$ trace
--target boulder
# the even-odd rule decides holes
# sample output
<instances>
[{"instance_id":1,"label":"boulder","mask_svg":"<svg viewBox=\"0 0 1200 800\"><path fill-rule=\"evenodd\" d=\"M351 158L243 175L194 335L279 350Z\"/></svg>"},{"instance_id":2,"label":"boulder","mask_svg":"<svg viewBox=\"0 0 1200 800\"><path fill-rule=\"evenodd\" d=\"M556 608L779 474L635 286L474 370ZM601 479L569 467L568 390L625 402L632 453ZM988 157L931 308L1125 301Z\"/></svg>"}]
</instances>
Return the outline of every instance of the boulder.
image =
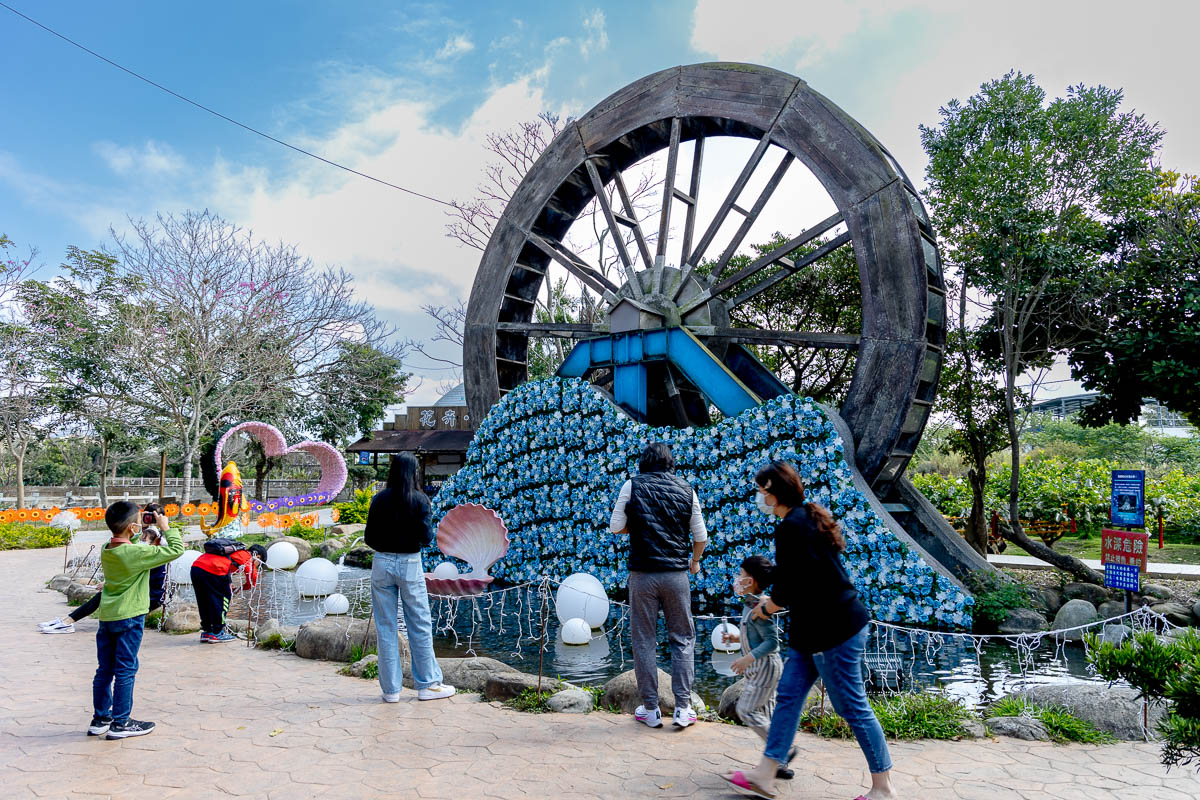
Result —
<instances>
[{"instance_id":1,"label":"boulder","mask_svg":"<svg viewBox=\"0 0 1200 800\"><path fill-rule=\"evenodd\" d=\"M328 616L307 622L300 626L295 642L294 651L302 658L348 662L354 646L361 646L365 651L377 647L377 628L366 621L343 616ZM403 634L398 634L402 666L410 659L407 642Z\"/></svg>"},{"instance_id":2,"label":"boulder","mask_svg":"<svg viewBox=\"0 0 1200 800\"><path fill-rule=\"evenodd\" d=\"M316 555L327 560L336 561L334 555L341 550L346 546L340 540L334 539L328 539L317 546L316 551Z\"/></svg>"},{"instance_id":3,"label":"boulder","mask_svg":"<svg viewBox=\"0 0 1200 800\"><path fill-rule=\"evenodd\" d=\"M1137 690L1128 687L1110 686L1100 683L1035 684L1022 690L1016 695L1040 706L1061 706L1067 708L1074 716L1089 722L1098 729L1109 733L1118 739L1129 741L1142 741L1143 702L1139 699ZM1149 723L1152 732L1165 713L1162 708L1151 705L1149 711Z\"/></svg>"},{"instance_id":4,"label":"boulder","mask_svg":"<svg viewBox=\"0 0 1200 800\"><path fill-rule=\"evenodd\" d=\"M1106 624L1103 627L1100 637L1101 641L1119 645L1122 641L1133 633L1131 626L1120 624Z\"/></svg>"},{"instance_id":5,"label":"boulder","mask_svg":"<svg viewBox=\"0 0 1200 800\"><path fill-rule=\"evenodd\" d=\"M1064 595L1069 600L1087 600L1092 606L1097 606L1110 599L1109 591L1105 587L1089 583L1075 582L1067 584L1064 588Z\"/></svg>"},{"instance_id":6,"label":"boulder","mask_svg":"<svg viewBox=\"0 0 1200 800\"><path fill-rule=\"evenodd\" d=\"M1193 624L1200 624L1200 601L1197 601L1192 607L1191 611L1195 621Z\"/></svg>"},{"instance_id":7,"label":"boulder","mask_svg":"<svg viewBox=\"0 0 1200 800\"><path fill-rule=\"evenodd\" d=\"M1045 615L1049 617L1057 613L1064 603L1065 599L1059 590L1052 588L1042 588L1034 590L1032 598L1035 607L1043 611Z\"/></svg>"},{"instance_id":8,"label":"boulder","mask_svg":"<svg viewBox=\"0 0 1200 800\"><path fill-rule=\"evenodd\" d=\"M506 672L495 673L488 678L484 687L484 697L488 700L508 700L518 696L527 689L539 689L539 680L538 676L515 671L510 673ZM565 687L575 688L550 676L543 676L540 681L540 691L556 693Z\"/></svg>"},{"instance_id":9,"label":"boulder","mask_svg":"<svg viewBox=\"0 0 1200 800\"><path fill-rule=\"evenodd\" d=\"M1046 741L1050 738L1045 726L1041 721L1032 718L1019 716L1017 717L994 717L987 720L987 727L995 734L1030 741Z\"/></svg>"},{"instance_id":10,"label":"boulder","mask_svg":"<svg viewBox=\"0 0 1200 800\"><path fill-rule=\"evenodd\" d=\"M605 709L616 705L625 713L633 713L641 703L641 697L638 691L635 674L632 669L613 678L605 684L600 704ZM672 714L675 709L671 677L658 668L658 685L659 707L664 715ZM706 710L706 705L696 693L691 692L691 707L698 712ZM733 702L736 706L736 697Z\"/></svg>"},{"instance_id":11,"label":"boulder","mask_svg":"<svg viewBox=\"0 0 1200 800\"><path fill-rule=\"evenodd\" d=\"M593 709L594 701L592 693L582 689L566 689L553 694L547 701L547 705L552 711L562 713L588 713Z\"/></svg>"},{"instance_id":12,"label":"boulder","mask_svg":"<svg viewBox=\"0 0 1200 800\"><path fill-rule=\"evenodd\" d=\"M371 568L374 553L373 549L363 546L359 546L348 551L345 555L344 565L346 566L367 569Z\"/></svg>"},{"instance_id":13,"label":"boulder","mask_svg":"<svg viewBox=\"0 0 1200 800\"><path fill-rule=\"evenodd\" d=\"M64 593L71 604L80 605L91 599L103 587L73 582L67 586Z\"/></svg>"},{"instance_id":14,"label":"boulder","mask_svg":"<svg viewBox=\"0 0 1200 800\"><path fill-rule=\"evenodd\" d=\"M483 693L488 679L494 675L519 672L515 668L494 659L485 657L468 657L466 658L439 658L438 663L442 670L444 683L456 687L459 691L466 692ZM411 670L405 669L402 685L413 689Z\"/></svg>"},{"instance_id":15,"label":"boulder","mask_svg":"<svg viewBox=\"0 0 1200 800\"><path fill-rule=\"evenodd\" d=\"M296 640L299 630L299 626L281 625L277 620L272 618L260 623L255 629L255 637L258 642L263 642L271 638L277 634L284 643L291 644Z\"/></svg>"},{"instance_id":16,"label":"boulder","mask_svg":"<svg viewBox=\"0 0 1200 800\"><path fill-rule=\"evenodd\" d=\"M199 631L201 626L201 622L197 606L191 603L180 603L171 605L168 614L162 622L161 630L170 633L187 633Z\"/></svg>"},{"instance_id":17,"label":"boulder","mask_svg":"<svg viewBox=\"0 0 1200 800\"><path fill-rule=\"evenodd\" d=\"M1038 632L1046 629L1046 619L1041 612L1033 609L1019 608L1011 611L998 628L1000 634L1016 634Z\"/></svg>"},{"instance_id":18,"label":"boulder","mask_svg":"<svg viewBox=\"0 0 1200 800\"><path fill-rule=\"evenodd\" d=\"M1098 617L1101 619L1109 619L1120 616L1126 613L1126 607L1124 601L1110 600L1101 604L1098 608Z\"/></svg>"},{"instance_id":19,"label":"boulder","mask_svg":"<svg viewBox=\"0 0 1200 800\"><path fill-rule=\"evenodd\" d=\"M1060 630L1085 625L1097 621L1097 612L1093 604L1084 599L1071 599L1059 611L1054 618L1053 629ZM1069 641L1082 641L1086 631L1082 630L1074 630L1064 636Z\"/></svg>"},{"instance_id":20,"label":"boulder","mask_svg":"<svg viewBox=\"0 0 1200 800\"><path fill-rule=\"evenodd\" d=\"M329 530L329 535L343 539L349 543L355 538L362 536L365 531L365 524L357 523L348 523L332 526Z\"/></svg>"},{"instance_id":21,"label":"boulder","mask_svg":"<svg viewBox=\"0 0 1200 800\"><path fill-rule=\"evenodd\" d=\"M746 683L745 679L739 679L725 689L719 699L717 712L720 717L741 723L740 717L736 714L736 705L745 687Z\"/></svg>"},{"instance_id":22,"label":"boulder","mask_svg":"<svg viewBox=\"0 0 1200 800\"><path fill-rule=\"evenodd\" d=\"M70 575L64 574L59 574L50 579L47 583L48 588L57 591L63 592L72 584L73 580Z\"/></svg>"},{"instance_id":23,"label":"boulder","mask_svg":"<svg viewBox=\"0 0 1200 800\"><path fill-rule=\"evenodd\" d=\"M1172 592L1169 588L1156 584L1144 584L1140 594L1162 600L1170 600L1172 596Z\"/></svg>"},{"instance_id":24,"label":"boulder","mask_svg":"<svg viewBox=\"0 0 1200 800\"><path fill-rule=\"evenodd\" d=\"M236 619L227 617L226 624L226 628L232 632L240 634L245 633L249 630L250 626L246 619Z\"/></svg>"},{"instance_id":25,"label":"boulder","mask_svg":"<svg viewBox=\"0 0 1200 800\"><path fill-rule=\"evenodd\" d=\"M276 541L284 541L293 544L297 550L299 555L297 566L308 560L313 556L311 543L298 537L290 536L281 536Z\"/></svg>"},{"instance_id":26,"label":"boulder","mask_svg":"<svg viewBox=\"0 0 1200 800\"><path fill-rule=\"evenodd\" d=\"M1188 626L1193 624L1193 618L1191 608L1179 603L1169 602L1167 603L1162 603L1152 606L1153 611L1163 616L1173 624L1183 626Z\"/></svg>"},{"instance_id":27,"label":"boulder","mask_svg":"<svg viewBox=\"0 0 1200 800\"><path fill-rule=\"evenodd\" d=\"M964 733L962 738L973 739L979 739L987 737L987 729L983 721L973 717L965 720L961 723Z\"/></svg>"},{"instance_id":28,"label":"boulder","mask_svg":"<svg viewBox=\"0 0 1200 800\"><path fill-rule=\"evenodd\" d=\"M379 657L375 654L370 654L355 662L342 670L343 674L359 678L365 678L364 673L368 665L373 664L377 664Z\"/></svg>"}]
</instances>

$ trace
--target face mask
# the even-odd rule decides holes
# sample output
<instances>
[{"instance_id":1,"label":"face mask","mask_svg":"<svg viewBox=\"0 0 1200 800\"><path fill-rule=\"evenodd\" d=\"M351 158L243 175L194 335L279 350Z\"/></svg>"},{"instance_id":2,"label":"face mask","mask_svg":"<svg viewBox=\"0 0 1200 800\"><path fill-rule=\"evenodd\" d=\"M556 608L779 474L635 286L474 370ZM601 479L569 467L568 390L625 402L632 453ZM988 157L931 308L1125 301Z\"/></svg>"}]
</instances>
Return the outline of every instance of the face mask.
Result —
<instances>
[{"instance_id":1,"label":"face mask","mask_svg":"<svg viewBox=\"0 0 1200 800\"><path fill-rule=\"evenodd\" d=\"M774 506L767 503L763 492L756 492L756 506L759 511L766 514L773 515L774 513Z\"/></svg>"},{"instance_id":2,"label":"face mask","mask_svg":"<svg viewBox=\"0 0 1200 800\"><path fill-rule=\"evenodd\" d=\"M743 595L745 592L745 586L741 576L734 576L732 583L733 593L739 596Z\"/></svg>"}]
</instances>

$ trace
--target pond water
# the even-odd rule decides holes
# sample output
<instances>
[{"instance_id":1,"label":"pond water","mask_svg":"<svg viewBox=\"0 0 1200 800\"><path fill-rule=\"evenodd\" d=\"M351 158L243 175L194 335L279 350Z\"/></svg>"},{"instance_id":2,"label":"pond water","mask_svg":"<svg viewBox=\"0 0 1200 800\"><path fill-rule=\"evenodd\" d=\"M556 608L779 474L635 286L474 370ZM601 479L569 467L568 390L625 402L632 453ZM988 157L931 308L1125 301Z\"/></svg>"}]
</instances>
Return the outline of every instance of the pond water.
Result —
<instances>
[{"instance_id":1,"label":"pond water","mask_svg":"<svg viewBox=\"0 0 1200 800\"><path fill-rule=\"evenodd\" d=\"M1032 683L1092 682L1097 679L1089 673L1083 648L1077 645L1056 646L1052 639L1045 640L1038 649L1023 654L1005 642L989 643L977 650L969 640L946 637L934 641L921 637L911 642L905 634L891 634L873 628L867 651L867 669L872 690L933 689L960 700L969 707L977 707ZM434 645L439 656L460 657L469 651L507 663L527 672L537 673L540 630L536 589L510 591L503 606L494 597L491 603L434 599L432 606L436 632ZM583 646L565 646L557 636L559 624L552 610L547 616L547 643L542 665L544 674L584 685L598 685L633 667L627 622L618 620L621 608L614 604L609 620L610 632ZM737 679L729 667L737 655L713 652L709 635L719 620L696 621L695 690L708 704L716 703L724 689ZM296 597L290 574L267 571L260 585L260 596L271 616L294 625L323 615L320 599ZM352 615L366 618L370 609L369 570L342 567L337 590L350 598ZM669 673L669 656L665 630L660 620L659 666Z\"/></svg>"}]
</instances>

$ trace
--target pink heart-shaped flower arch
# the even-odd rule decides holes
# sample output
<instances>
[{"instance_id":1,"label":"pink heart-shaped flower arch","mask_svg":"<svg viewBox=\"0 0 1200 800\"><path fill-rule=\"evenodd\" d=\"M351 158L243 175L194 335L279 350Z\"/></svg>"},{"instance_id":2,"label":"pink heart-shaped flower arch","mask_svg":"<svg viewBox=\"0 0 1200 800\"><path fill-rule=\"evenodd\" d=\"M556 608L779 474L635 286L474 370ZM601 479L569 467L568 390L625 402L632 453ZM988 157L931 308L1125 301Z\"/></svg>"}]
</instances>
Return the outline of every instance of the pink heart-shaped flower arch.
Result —
<instances>
[{"instance_id":1,"label":"pink heart-shaped flower arch","mask_svg":"<svg viewBox=\"0 0 1200 800\"><path fill-rule=\"evenodd\" d=\"M308 440L289 446L281 432L271 424L255 421L248 421L233 426L218 440L214 455L218 473L222 467L222 451L225 444L231 437L241 432L248 433L261 443L267 457L279 457L295 452L302 452L313 457L320 464L321 472L317 487L311 494L327 496L331 501L343 489L347 479L347 467L342 454L334 447L324 442Z\"/></svg>"}]
</instances>

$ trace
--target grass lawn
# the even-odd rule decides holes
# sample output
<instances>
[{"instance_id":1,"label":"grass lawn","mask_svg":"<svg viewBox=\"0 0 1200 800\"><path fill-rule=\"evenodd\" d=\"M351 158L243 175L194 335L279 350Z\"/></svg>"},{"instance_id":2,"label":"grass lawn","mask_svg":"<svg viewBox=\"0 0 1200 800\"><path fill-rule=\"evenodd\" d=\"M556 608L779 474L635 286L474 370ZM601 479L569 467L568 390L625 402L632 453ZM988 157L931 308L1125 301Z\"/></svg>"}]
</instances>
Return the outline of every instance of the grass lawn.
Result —
<instances>
[{"instance_id":1,"label":"grass lawn","mask_svg":"<svg viewBox=\"0 0 1200 800\"><path fill-rule=\"evenodd\" d=\"M1152 535L1150 540L1149 563L1194 564L1200 564L1200 543L1187 543L1167 541L1163 549L1158 549L1157 535ZM1097 536L1089 539L1063 538L1054 544L1054 550L1081 558L1100 560L1103 540Z\"/></svg>"}]
</instances>

